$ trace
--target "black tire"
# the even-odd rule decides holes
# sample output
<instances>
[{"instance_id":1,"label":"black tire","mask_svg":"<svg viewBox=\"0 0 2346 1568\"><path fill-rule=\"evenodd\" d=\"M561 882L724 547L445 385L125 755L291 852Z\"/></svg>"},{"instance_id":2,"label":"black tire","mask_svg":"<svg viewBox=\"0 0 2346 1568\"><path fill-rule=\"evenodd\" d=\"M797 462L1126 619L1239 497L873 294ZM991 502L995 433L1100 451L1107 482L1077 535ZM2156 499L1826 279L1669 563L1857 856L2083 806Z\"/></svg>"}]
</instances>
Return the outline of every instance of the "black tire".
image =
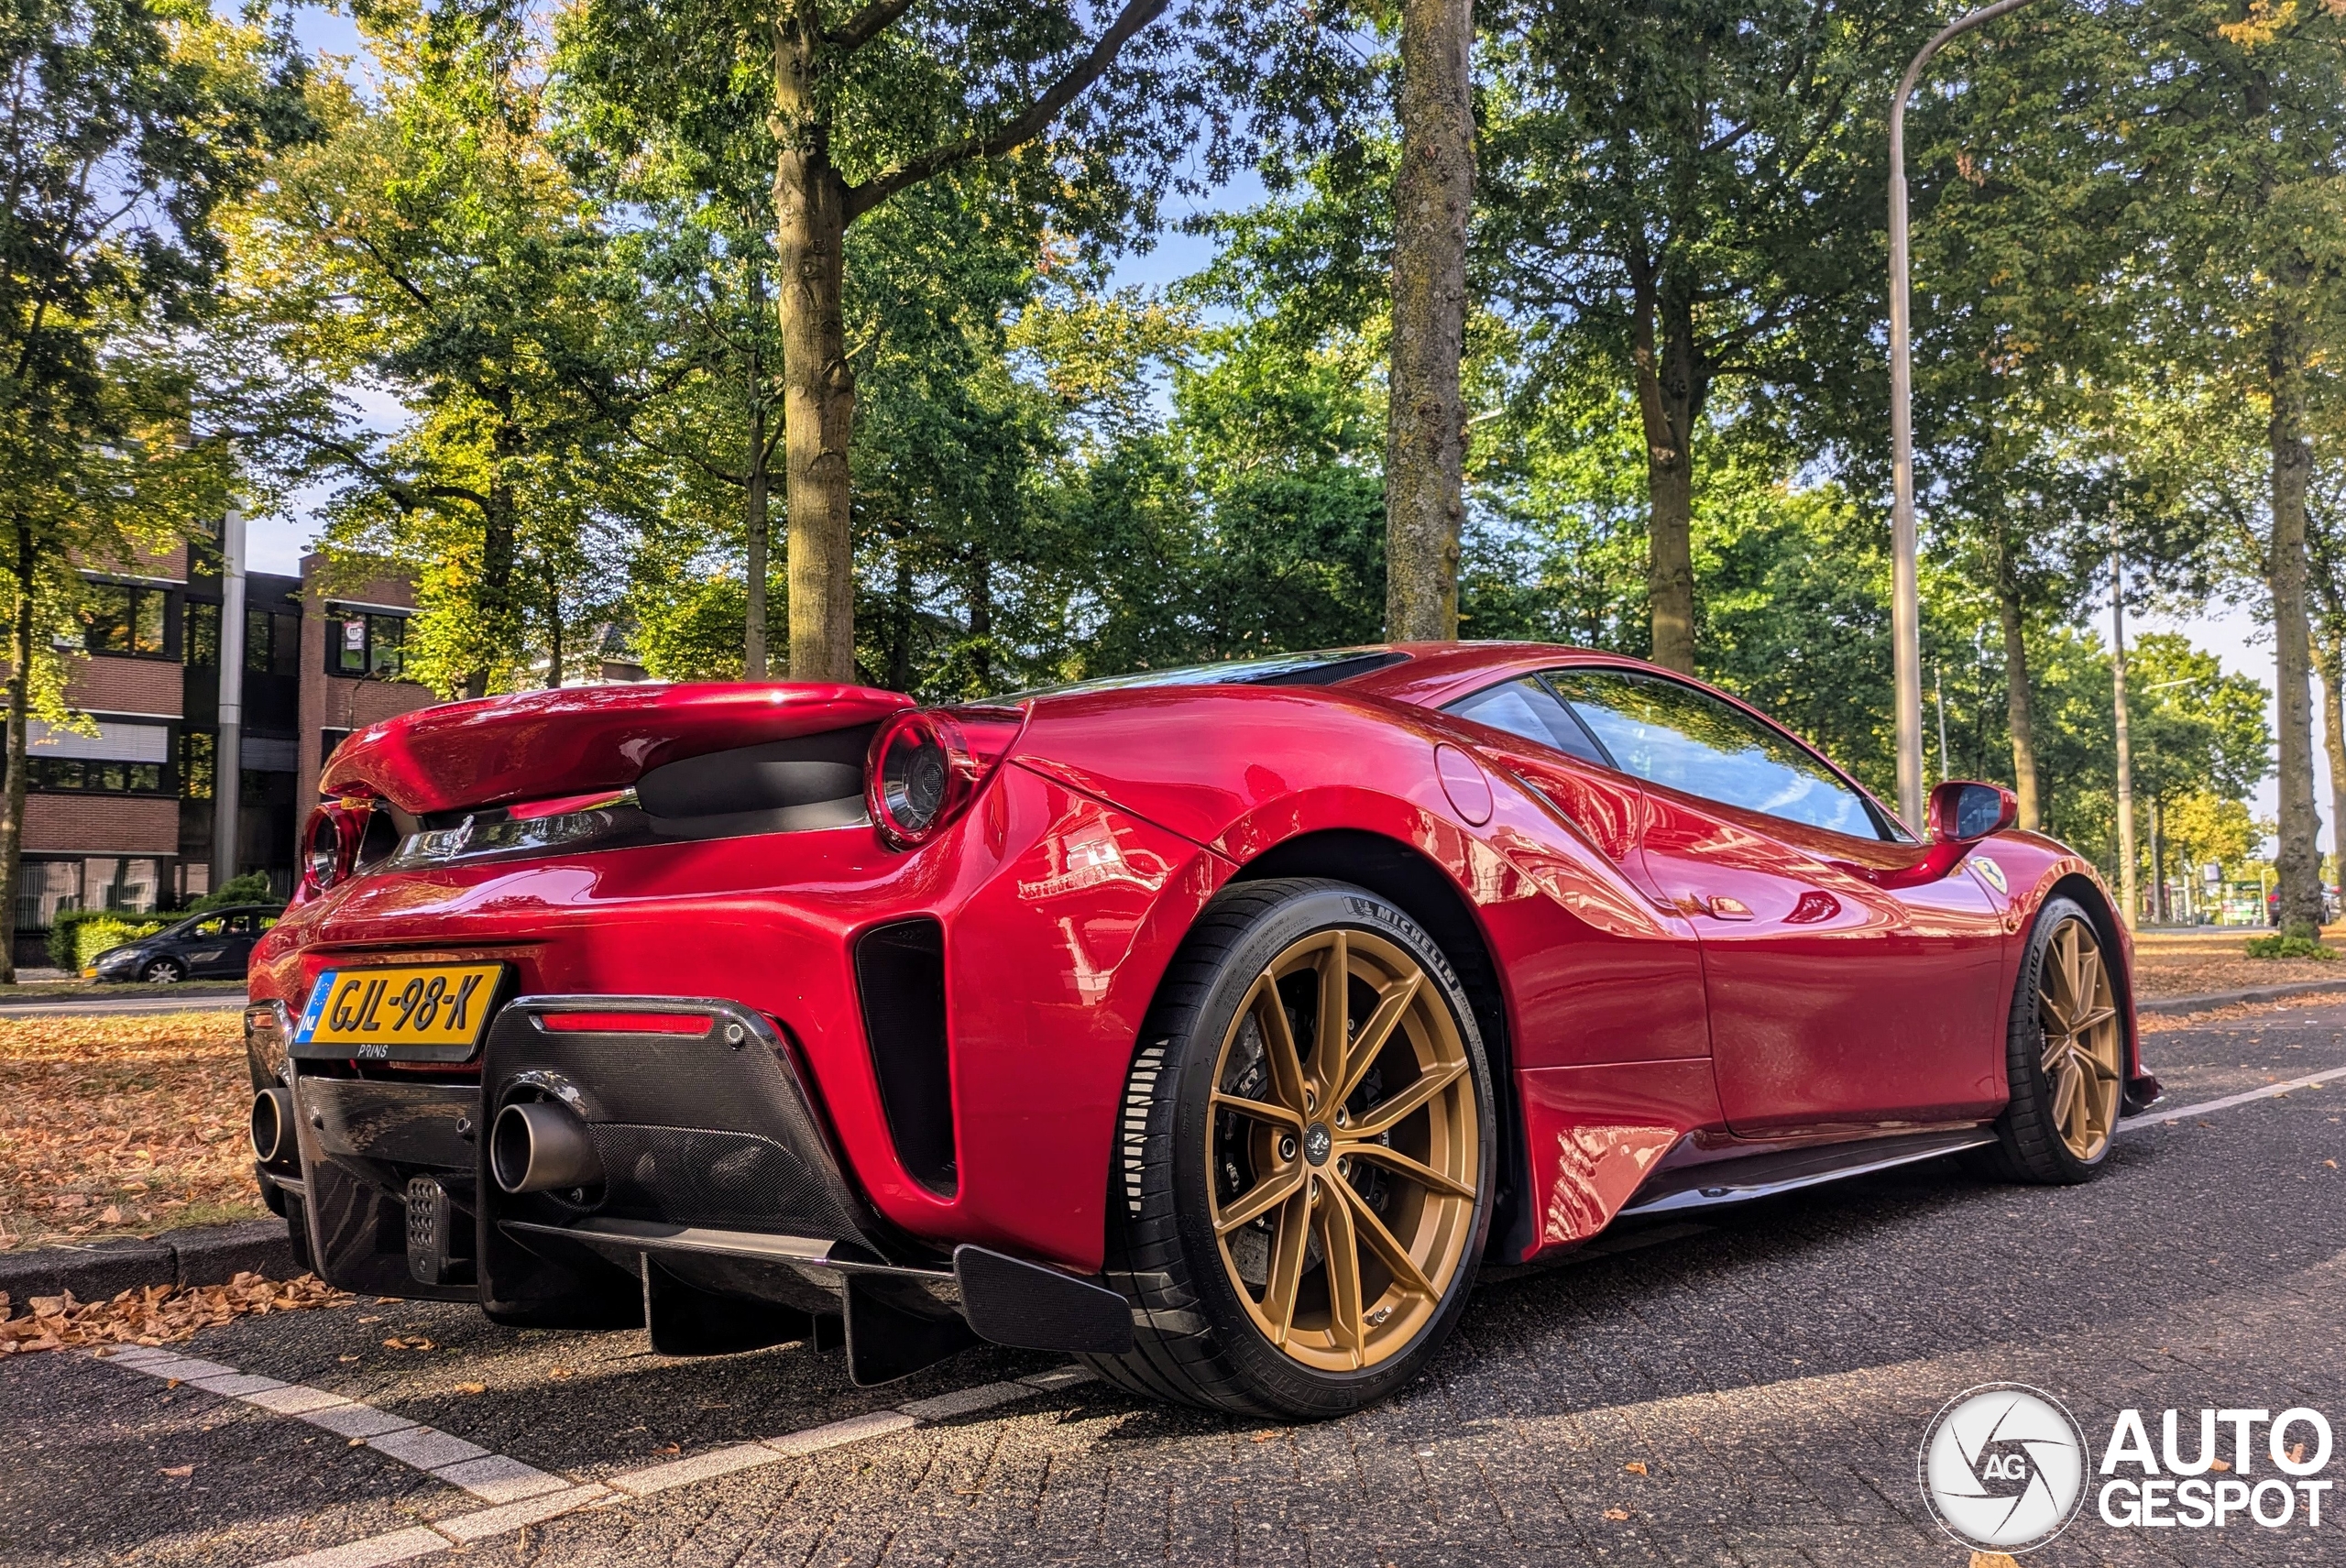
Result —
<instances>
[{"instance_id":1,"label":"black tire","mask_svg":"<svg viewBox=\"0 0 2346 1568\"><path fill-rule=\"evenodd\" d=\"M1470 1003L1446 955L1402 910L1359 887L1316 878L1244 882L1223 892L1201 916L1160 985L1128 1079L1107 1203L1106 1277L1133 1302L1136 1345L1127 1354L1084 1357L1106 1379L1135 1394L1233 1413L1302 1420L1332 1419L1373 1404L1413 1378L1453 1332L1472 1288L1490 1223L1500 1131L1495 1120L1489 1070ZM1210 1185L1218 1179L1207 1152L1216 1113L1208 1102L1255 979L1298 943L1335 929L1362 932L1397 947L1421 970L1464 1047L1477 1135L1474 1151L1456 1141L1458 1168L1478 1161L1469 1221L1443 1235L1464 1239L1461 1258L1406 1340L1390 1339L1373 1364L1342 1372L1308 1365L1274 1344L1252 1313L1267 1296L1243 1300L1214 1231ZM1327 1161L1324 1137L1311 1158L1321 1180L1344 1181L1343 1163ZM1363 1137L1376 1107L1364 1100L1349 1137ZM1464 1101L1451 1098L1449 1113L1464 1113ZM1453 1225L1466 1209L1446 1210ZM1332 1190L1326 1204L1344 1208Z\"/></svg>"},{"instance_id":2,"label":"black tire","mask_svg":"<svg viewBox=\"0 0 2346 1568\"><path fill-rule=\"evenodd\" d=\"M2008 1020L2007 1042L2008 1106L1994 1126L1998 1142L1978 1152L1975 1166L1998 1179L2038 1185L2075 1185L2092 1179L2107 1160L2113 1138L2088 1157L2080 1157L2066 1142L2055 1117L2055 1087L2045 1069L2047 1034L2038 1005L2045 969L2056 935L2073 920L2098 934L2099 929L2085 908L2067 897L2055 897L2041 907L2032 926L2028 947L2017 974Z\"/></svg>"},{"instance_id":3,"label":"black tire","mask_svg":"<svg viewBox=\"0 0 2346 1568\"><path fill-rule=\"evenodd\" d=\"M139 978L148 984L174 984L184 981L187 977L186 966L178 959L166 957L150 960L140 968Z\"/></svg>"}]
</instances>

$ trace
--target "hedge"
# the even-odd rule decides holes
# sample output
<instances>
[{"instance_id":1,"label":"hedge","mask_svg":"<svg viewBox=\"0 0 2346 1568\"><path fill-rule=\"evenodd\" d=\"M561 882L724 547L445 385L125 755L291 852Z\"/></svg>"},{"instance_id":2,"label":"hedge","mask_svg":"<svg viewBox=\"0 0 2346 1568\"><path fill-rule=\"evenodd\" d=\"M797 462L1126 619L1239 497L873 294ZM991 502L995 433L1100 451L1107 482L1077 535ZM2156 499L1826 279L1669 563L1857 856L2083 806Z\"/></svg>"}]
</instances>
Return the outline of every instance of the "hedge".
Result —
<instances>
[{"instance_id":1,"label":"hedge","mask_svg":"<svg viewBox=\"0 0 2346 1568\"><path fill-rule=\"evenodd\" d=\"M76 977L100 951L156 933L168 925L206 910L237 905L274 902L267 872L250 872L230 880L214 893L194 900L183 909L144 916L115 910L71 910L58 914L49 933L48 952L53 965Z\"/></svg>"}]
</instances>

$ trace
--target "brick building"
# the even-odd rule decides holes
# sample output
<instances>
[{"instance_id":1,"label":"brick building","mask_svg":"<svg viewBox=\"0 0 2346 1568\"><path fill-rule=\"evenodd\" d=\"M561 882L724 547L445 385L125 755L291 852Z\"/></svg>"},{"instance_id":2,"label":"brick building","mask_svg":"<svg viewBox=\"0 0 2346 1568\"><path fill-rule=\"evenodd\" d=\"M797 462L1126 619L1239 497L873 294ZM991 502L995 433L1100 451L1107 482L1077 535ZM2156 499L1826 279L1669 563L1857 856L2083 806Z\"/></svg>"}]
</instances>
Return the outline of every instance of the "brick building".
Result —
<instances>
[{"instance_id":1,"label":"brick building","mask_svg":"<svg viewBox=\"0 0 2346 1568\"><path fill-rule=\"evenodd\" d=\"M33 726L22 884L14 921L18 964L46 964L46 931L62 909L108 907L138 913L178 905L212 886L223 587L218 551L180 549L139 563L140 573L86 573L96 601L69 675L68 701L96 723L94 737ZM325 594L320 556L304 557L300 576L247 572L236 871L266 871L280 894L291 892L299 831L327 754L352 729L434 700L428 689L400 678L404 628L415 603L408 583L383 579L349 593Z\"/></svg>"}]
</instances>

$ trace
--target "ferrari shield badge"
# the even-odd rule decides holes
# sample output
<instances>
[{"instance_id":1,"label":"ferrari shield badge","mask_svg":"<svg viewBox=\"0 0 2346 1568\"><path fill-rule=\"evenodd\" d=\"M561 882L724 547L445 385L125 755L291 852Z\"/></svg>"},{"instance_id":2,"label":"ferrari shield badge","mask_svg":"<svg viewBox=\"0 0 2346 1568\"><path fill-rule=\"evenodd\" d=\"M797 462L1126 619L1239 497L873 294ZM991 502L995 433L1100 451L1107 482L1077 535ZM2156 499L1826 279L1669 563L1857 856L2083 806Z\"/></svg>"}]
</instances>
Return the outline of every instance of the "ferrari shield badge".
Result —
<instances>
[{"instance_id":1,"label":"ferrari shield badge","mask_svg":"<svg viewBox=\"0 0 2346 1568\"><path fill-rule=\"evenodd\" d=\"M1989 857L1976 855L1970 858L1969 864L1980 881L1999 894L2007 894L2009 890L2006 876L1998 862Z\"/></svg>"}]
</instances>

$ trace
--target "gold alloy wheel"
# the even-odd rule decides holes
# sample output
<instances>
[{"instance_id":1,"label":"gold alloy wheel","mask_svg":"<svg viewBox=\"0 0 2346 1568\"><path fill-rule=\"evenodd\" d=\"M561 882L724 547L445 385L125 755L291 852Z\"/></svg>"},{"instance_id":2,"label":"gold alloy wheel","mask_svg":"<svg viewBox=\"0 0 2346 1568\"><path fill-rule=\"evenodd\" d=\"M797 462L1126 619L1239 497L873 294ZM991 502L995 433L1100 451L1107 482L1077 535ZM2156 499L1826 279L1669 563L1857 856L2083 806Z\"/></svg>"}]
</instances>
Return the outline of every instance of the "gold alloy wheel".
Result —
<instances>
[{"instance_id":1,"label":"gold alloy wheel","mask_svg":"<svg viewBox=\"0 0 2346 1568\"><path fill-rule=\"evenodd\" d=\"M2072 916L2056 927L2045 951L2040 981L2039 1015L2044 1037L2043 1072L2052 1096L2051 1117L2069 1154L2083 1162L2096 1159L2107 1146L2117 1121L2121 1086L2122 1035L2110 979L2098 941L2087 921Z\"/></svg>"},{"instance_id":2,"label":"gold alloy wheel","mask_svg":"<svg viewBox=\"0 0 2346 1568\"><path fill-rule=\"evenodd\" d=\"M1226 1272L1257 1330L1292 1359L1319 1371L1344 1372L1374 1365L1404 1349L1434 1313L1463 1264L1474 1219L1482 1149L1476 1095L1466 1048L1444 999L1417 959L1395 943L1365 931L1320 931L1284 949L1254 981L1226 1036L1216 1064L1207 1135L1211 1217Z\"/></svg>"}]
</instances>

